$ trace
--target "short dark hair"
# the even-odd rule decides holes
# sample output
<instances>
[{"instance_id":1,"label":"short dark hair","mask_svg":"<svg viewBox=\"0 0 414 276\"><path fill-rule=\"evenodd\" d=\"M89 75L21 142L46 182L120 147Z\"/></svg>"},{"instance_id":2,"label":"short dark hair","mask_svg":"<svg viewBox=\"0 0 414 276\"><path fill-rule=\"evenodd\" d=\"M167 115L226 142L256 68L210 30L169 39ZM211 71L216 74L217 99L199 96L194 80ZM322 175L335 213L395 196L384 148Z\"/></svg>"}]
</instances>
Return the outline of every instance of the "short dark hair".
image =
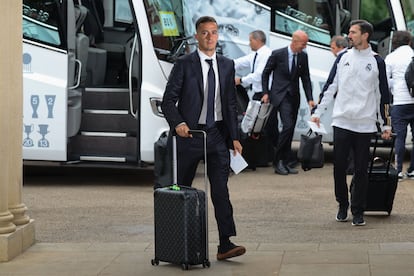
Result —
<instances>
[{"instance_id":1,"label":"short dark hair","mask_svg":"<svg viewBox=\"0 0 414 276\"><path fill-rule=\"evenodd\" d=\"M264 44L266 44L266 37L265 33L261 30L257 30L253 31L249 34L255 39L260 41Z\"/></svg>"},{"instance_id":2,"label":"short dark hair","mask_svg":"<svg viewBox=\"0 0 414 276\"><path fill-rule=\"evenodd\" d=\"M392 49L395 49L401 46L406 45L411 45L412 40L412 36L410 32L408 31L394 31L392 39Z\"/></svg>"},{"instance_id":3,"label":"short dark hair","mask_svg":"<svg viewBox=\"0 0 414 276\"><path fill-rule=\"evenodd\" d=\"M214 17L208 16L203 16L201 17L197 20L195 24L196 30L198 30L199 25L205 23L212 22L217 24L217 22Z\"/></svg>"},{"instance_id":4,"label":"short dark hair","mask_svg":"<svg viewBox=\"0 0 414 276\"><path fill-rule=\"evenodd\" d=\"M372 24L365 20L358 19L356 20L351 21L350 26L357 25L359 26L362 34L367 33L368 33L368 43L373 32L373 28Z\"/></svg>"}]
</instances>

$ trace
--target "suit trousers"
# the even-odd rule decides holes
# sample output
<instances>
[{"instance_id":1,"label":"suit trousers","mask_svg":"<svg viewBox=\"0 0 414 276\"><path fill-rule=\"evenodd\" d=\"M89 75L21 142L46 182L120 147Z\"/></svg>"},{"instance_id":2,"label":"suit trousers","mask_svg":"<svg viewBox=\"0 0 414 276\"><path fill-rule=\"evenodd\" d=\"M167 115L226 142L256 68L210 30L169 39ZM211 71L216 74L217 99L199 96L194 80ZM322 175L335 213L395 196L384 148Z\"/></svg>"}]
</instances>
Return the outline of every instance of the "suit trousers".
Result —
<instances>
[{"instance_id":1,"label":"suit trousers","mask_svg":"<svg viewBox=\"0 0 414 276\"><path fill-rule=\"evenodd\" d=\"M288 160L291 155L291 146L297 119L297 115L299 106L299 101L295 98L288 94L281 102L275 111L274 117L279 112L280 117L282 125L282 129L277 138L277 145L275 150L275 154L273 162L275 166L279 160L283 160L286 166L288 161ZM276 122L275 128L278 129L278 122L276 117L275 124Z\"/></svg>"},{"instance_id":2,"label":"suit trousers","mask_svg":"<svg viewBox=\"0 0 414 276\"><path fill-rule=\"evenodd\" d=\"M348 157L352 149L354 156L354 175L353 175L350 189L351 199L351 211L353 215L363 214L366 204L366 196L368 184L368 167L370 159L370 144L374 133L359 133L336 127L333 127L334 133L334 180L336 201L339 203L340 207L348 207L349 205L348 188L346 179L347 177Z\"/></svg>"},{"instance_id":3,"label":"suit trousers","mask_svg":"<svg viewBox=\"0 0 414 276\"><path fill-rule=\"evenodd\" d=\"M405 145L407 133L407 126L410 125L412 136L414 138L414 104L408 104L404 105L394 105L391 110L392 122L393 131L396 133L395 146L395 150L397 165L397 171L401 172L403 168L403 163L405 155L406 149ZM411 172L414 168L414 146L411 150L410 160L410 164L407 171Z\"/></svg>"},{"instance_id":4,"label":"suit trousers","mask_svg":"<svg viewBox=\"0 0 414 276\"><path fill-rule=\"evenodd\" d=\"M214 127L209 129L201 128L207 132L207 174L210 182L211 196L218 228L219 235L220 239L225 239L236 235L236 230L233 215L233 208L230 199L227 185L228 181L230 162L230 154L224 138L218 127ZM187 138L177 137L177 180L179 185L191 186L200 160L204 159L203 138L197 135L193 135L193 138Z\"/></svg>"}]
</instances>

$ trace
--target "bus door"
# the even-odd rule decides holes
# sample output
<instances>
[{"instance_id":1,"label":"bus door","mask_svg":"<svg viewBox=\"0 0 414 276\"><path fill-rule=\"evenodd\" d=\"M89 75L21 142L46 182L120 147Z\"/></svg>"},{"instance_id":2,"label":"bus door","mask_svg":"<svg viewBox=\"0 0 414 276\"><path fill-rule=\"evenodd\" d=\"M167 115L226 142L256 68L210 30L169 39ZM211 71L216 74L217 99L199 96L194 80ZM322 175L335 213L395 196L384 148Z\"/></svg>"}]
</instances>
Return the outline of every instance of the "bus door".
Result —
<instances>
[{"instance_id":1,"label":"bus door","mask_svg":"<svg viewBox=\"0 0 414 276\"><path fill-rule=\"evenodd\" d=\"M66 149L68 129L67 113L68 107L68 86L75 88L77 84L76 73L80 66L76 60L73 47L67 41L69 25L66 25L67 12L74 16L73 5L66 5L66 1L47 1L23 0L23 19L22 23L23 33L23 128L23 158L27 160L49 160L64 161L68 158Z\"/></svg>"},{"instance_id":2,"label":"bus door","mask_svg":"<svg viewBox=\"0 0 414 276\"><path fill-rule=\"evenodd\" d=\"M138 115L137 117L139 97L137 87L140 80L131 76L129 65L134 63L134 68L137 68L137 59L130 60L133 44L137 44L138 39L135 35L136 26L129 0L96 1L92 0L81 0L75 7L80 14L85 11L86 16L81 16L76 21L75 48L81 50L79 54L77 52L78 60L84 58L78 81L82 98L81 104L73 101L75 110L68 109L68 117L74 117L73 123L80 123L72 126L73 132L68 134L68 160L72 163L108 163L115 164L119 163L136 165L140 161L138 140L140 139ZM78 93L73 93L75 99Z\"/></svg>"}]
</instances>

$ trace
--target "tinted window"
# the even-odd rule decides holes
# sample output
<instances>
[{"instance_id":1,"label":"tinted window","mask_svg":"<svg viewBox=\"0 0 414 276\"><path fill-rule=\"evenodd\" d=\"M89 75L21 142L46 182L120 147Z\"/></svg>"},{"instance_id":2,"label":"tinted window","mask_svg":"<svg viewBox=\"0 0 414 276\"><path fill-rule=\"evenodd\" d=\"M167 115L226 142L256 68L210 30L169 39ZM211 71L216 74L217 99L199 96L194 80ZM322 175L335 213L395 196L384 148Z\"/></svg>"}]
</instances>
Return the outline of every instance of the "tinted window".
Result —
<instances>
[{"instance_id":1,"label":"tinted window","mask_svg":"<svg viewBox=\"0 0 414 276\"><path fill-rule=\"evenodd\" d=\"M331 35L334 31L333 17L333 13L327 0L313 0L311 1L280 1L272 5L275 9L273 16L274 16L274 26L271 26L275 31L290 35L295 31L299 29L305 31L308 35L310 41L326 45L330 44Z\"/></svg>"},{"instance_id":2,"label":"tinted window","mask_svg":"<svg viewBox=\"0 0 414 276\"><path fill-rule=\"evenodd\" d=\"M130 6L129 5L128 0L115 0L115 4L114 2L115 8L115 21L117 22L131 24L133 23L133 18L131 12Z\"/></svg>"},{"instance_id":3,"label":"tinted window","mask_svg":"<svg viewBox=\"0 0 414 276\"><path fill-rule=\"evenodd\" d=\"M402 0L401 3L402 3L405 16L406 24L407 24L407 28L413 35L414 33L414 5L412 1L413 0Z\"/></svg>"},{"instance_id":4,"label":"tinted window","mask_svg":"<svg viewBox=\"0 0 414 276\"><path fill-rule=\"evenodd\" d=\"M168 58L172 52L179 43L178 38L183 36L182 11L182 4L181 0L145 0L144 2L153 42L158 58L165 60L168 60Z\"/></svg>"},{"instance_id":5,"label":"tinted window","mask_svg":"<svg viewBox=\"0 0 414 276\"><path fill-rule=\"evenodd\" d=\"M59 34L58 23L58 14L59 8L55 1L44 1L28 0L24 0L23 5L23 20L22 24L23 30L23 37L34 40L44 43L56 46L60 46L62 44L61 39Z\"/></svg>"}]
</instances>

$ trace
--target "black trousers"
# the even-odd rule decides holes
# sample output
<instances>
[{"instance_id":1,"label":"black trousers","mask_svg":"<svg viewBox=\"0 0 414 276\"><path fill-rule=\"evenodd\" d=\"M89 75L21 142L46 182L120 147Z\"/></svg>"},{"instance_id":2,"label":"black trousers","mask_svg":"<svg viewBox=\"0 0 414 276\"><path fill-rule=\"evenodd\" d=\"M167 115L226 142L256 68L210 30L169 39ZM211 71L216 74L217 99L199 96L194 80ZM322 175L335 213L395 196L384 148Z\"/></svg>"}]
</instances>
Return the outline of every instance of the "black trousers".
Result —
<instances>
[{"instance_id":1,"label":"black trousers","mask_svg":"<svg viewBox=\"0 0 414 276\"><path fill-rule=\"evenodd\" d=\"M233 208L231 203L227 184L229 175L230 159L229 150L221 131L216 127L209 129L204 129L207 133L207 172L210 183L210 192L218 228L219 236L220 240L236 235L236 229L233 216ZM177 137L177 180L179 185L191 186L200 160L204 159L203 142L203 138L193 134L193 138L187 138Z\"/></svg>"},{"instance_id":2,"label":"black trousers","mask_svg":"<svg viewBox=\"0 0 414 276\"><path fill-rule=\"evenodd\" d=\"M370 159L370 144L374 133L359 133L336 127L333 127L334 133L334 176L335 194L336 200L340 206L347 207L349 206L348 188L346 179L347 177L348 157L352 149L354 156L354 172L350 189L351 199L351 211L353 215L363 214L366 204L366 197L368 182L368 167Z\"/></svg>"},{"instance_id":3,"label":"black trousers","mask_svg":"<svg viewBox=\"0 0 414 276\"><path fill-rule=\"evenodd\" d=\"M273 164L276 165L280 159L286 164L288 163L288 160L291 156L291 146L297 119L297 115L299 106L299 101L287 94L278 107L279 108L274 108L275 116L279 113L282 125L282 129L277 138L277 145L275 149L275 154ZM276 125L272 127L278 128L278 119L275 120Z\"/></svg>"}]
</instances>

